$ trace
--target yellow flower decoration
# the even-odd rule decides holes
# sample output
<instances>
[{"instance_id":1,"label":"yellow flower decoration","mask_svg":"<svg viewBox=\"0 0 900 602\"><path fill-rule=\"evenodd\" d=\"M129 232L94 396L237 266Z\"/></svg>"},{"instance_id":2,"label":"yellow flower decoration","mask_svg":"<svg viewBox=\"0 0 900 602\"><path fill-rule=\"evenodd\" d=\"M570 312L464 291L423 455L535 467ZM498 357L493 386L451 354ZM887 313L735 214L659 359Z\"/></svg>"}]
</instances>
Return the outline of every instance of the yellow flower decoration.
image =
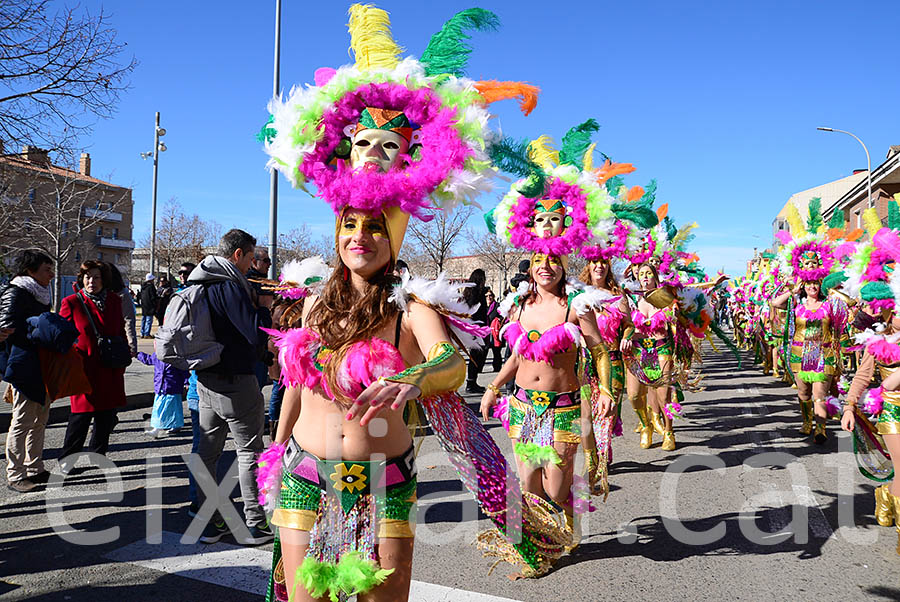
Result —
<instances>
[{"instance_id":1,"label":"yellow flower decoration","mask_svg":"<svg viewBox=\"0 0 900 602\"><path fill-rule=\"evenodd\" d=\"M548 405L551 400L549 394L545 392L534 391L531 395L531 400L533 404L538 405Z\"/></svg>"},{"instance_id":2,"label":"yellow flower decoration","mask_svg":"<svg viewBox=\"0 0 900 602\"><path fill-rule=\"evenodd\" d=\"M362 491L365 487L365 483L367 478L363 473L364 467L358 464L354 464L348 469L344 463L335 464L335 472L329 475L334 483L334 488L338 491L342 492L346 490L351 493L355 490Z\"/></svg>"}]
</instances>

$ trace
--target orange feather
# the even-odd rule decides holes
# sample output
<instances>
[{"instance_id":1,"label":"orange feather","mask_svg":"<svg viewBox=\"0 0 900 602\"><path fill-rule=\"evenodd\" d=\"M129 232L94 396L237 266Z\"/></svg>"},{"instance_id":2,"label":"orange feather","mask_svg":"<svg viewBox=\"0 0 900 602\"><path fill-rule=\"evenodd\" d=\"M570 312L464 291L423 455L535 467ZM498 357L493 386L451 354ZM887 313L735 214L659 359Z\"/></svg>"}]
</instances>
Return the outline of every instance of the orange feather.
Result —
<instances>
[{"instance_id":1,"label":"orange feather","mask_svg":"<svg viewBox=\"0 0 900 602\"><path fill-rule=\"evenodd\" d=\"M639 186L634 186L628 190L626 198L628 202L633 202L638 200L644 195L644 191L643 187Z\"/></svg>"},{"instance_id":2,"label":"orange feather","mask_svg":"<svg viewBox=\"0 0 900 602\"><path fill-rule=\"evenodd\" d=\"M490 81L479 81L475 82L475 87L484 99L487 105L500 100L515 98L519 99L520 110L527 116L536 107L539 88L533 85L522 82L488 80Z\"/></svg>"},{"instance_id":3,"label":"orange feather","mask_svg":"<svg viewBox=\"0 0 900 602\"><path fill-rule=\"evenodd\" d=\"M838 240L842 238L844 234L844 230L841 228L830 228L827 232L827 236L828 240L833 241Z\"/></svg>"},{"instance_id":4,"label":"orange feather","mask_svg":"<svg viewBox=\"0 0 900 602\"><path fill-rule=\"evenodd\" d=\"M866 232L862 229L853 229L845 238L849 241L854 242L860 239Z\"/></svg>"},{"instance_id":5,"label":"orange feather","mask_svg":"<svg viewBox=\"0 0 900 602\"><path fill-rule=\"evenodd\" d=\"M632 164L626 163L612 163L608 158L603 165L596 170L596 175L598 184L602 184L611 178L617 175L629 174L635 171L636 169Z\"/></svg>"},{"instance_id":6,"label":"orange feather","mask_svg":"<svg viewBox=\"0 0 900 602\"><path fill-rule=\"evenodd\" d=\"M659 220L662 221L667 215L668 209L668 205L667 203L662 205L657 209L656 213Z\"/></svg>"}]
</instances>

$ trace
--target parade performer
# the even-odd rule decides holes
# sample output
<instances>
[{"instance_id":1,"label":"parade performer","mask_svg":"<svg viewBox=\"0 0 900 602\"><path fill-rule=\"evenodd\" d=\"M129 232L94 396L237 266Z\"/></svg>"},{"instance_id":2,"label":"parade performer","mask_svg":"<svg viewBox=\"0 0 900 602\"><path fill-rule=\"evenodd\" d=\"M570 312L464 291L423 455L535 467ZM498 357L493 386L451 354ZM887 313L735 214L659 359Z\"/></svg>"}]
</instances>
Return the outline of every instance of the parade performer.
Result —
<instances>
[{"instance_id":1,"label":"parade performer","mask_svg":"<svg viewBox=\"0 0 900 602\"><path fill-rule=\"evenodd\" d=\"M485 152L489 102L517 96L526 114L535 104L536 88L515 82L475 82L461 76L468 54L466 29L495 29L497 16L477 8L458 13L434 36L420 59L399 59L400 49L390 36L388 14L371 6L353 5L350 10L351 47L357 62L339 69L318 69L315 86L294 89L288 99L270 102L271 121L262 132L271 163L298 188L311 181L336 214L336 264L318 294L310 294L303 305L302 327L271 333L277 340L283 383L289 387L282 406L276 444L260 457L258 479L275 513L271 522L279 527L267 600L344 600L355 594L362 600L406 600L410 586L413 543L410 515L416 500L416 473L412 442L403 411L414 399L424 408L429 423L468 488L497 527L496 543L506 545L506 559L520 564L527 576L545 573L571 540L571 533L555 509L535 496L519 495L502 453L456 392L465 377L465 363L457 348L475 344L488 333L467 319L474 309L462 304L458 285L392 275L409 219L431 219L434 206L447 209L490 188L493 169ZM520 518L517 539L507 540L507 509Z\"/></svg>"},{"instance_id":2,"label":"parade performer","mask_svg":"<svg viewBox=\"0 0 900 602\"><path fill-rule=\"evenodd\" d=\"M789 341L790 348L784 351L796 383L803 421L801 432L806 435L814 433L814 441L820 445L826 442L827 397L833 377L840 372L840 339L848 319L848 306L843 300L835 296L828 296L822 285L823 280L836 269L835 249L843 231L839 229L828 229L820 214L820 201L812 198L809 205L809 215L805 225L795 206L789 205L787 217L791 232L782 231L781 270L793 287L772 299L773 309L788 309L788 321L784 333L784 342Z\"/></svg>"},{"instance_id":3,"label":"parade performer","mask_svg":"<svg viewBox=\"0 0 900 602\"><path fill-rule=\"evenodd\" d=\"M874 209L867 210L863 215L871 240L859 246L846 271L847 279L842 288L849 294L861 300L860 312L866 319L856 321L863 331L855 338L864 348L861 362L847 393L842 419L842 428L853 433L856 455L862 473L867 477L882 484L875 489L875 516L881 526L897 525L898 537L897 553L900 554L900 486L895 477L900 466L900 341L900 316L895 312L900 298L900 281L895 276L895 269L900 259L900 210L893 200L889 205L888 227L883 227ZM865 393L876 373L882 381L879 387ZM865 414L872 415L873 424Z\"/></svg>"}]
</instances>

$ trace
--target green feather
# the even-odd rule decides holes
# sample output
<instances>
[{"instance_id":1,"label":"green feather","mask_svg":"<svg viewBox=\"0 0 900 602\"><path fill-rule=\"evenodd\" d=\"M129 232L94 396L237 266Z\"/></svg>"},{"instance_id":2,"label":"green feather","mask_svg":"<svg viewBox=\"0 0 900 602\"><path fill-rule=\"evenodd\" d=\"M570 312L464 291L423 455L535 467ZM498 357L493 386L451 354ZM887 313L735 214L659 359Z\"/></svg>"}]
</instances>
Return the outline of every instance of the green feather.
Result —
<instances>
[{"instance_id":1,"label":"green feather","mask_svg":"<svg viewBox=\"0 0 900 602\"><path fill-rule=\"evenodd\" d=\"M587 150L591 143L591 137L593 133L598 131L600 126L594 119L589 119L579 125L572 128L564 135L559 154L559 161L560 165L567 164L573 165L582 170L584 166L584 158Z\"/></svg>"},{"instance_id":2,"label":"green feather","mask_svg":"<svg viewBox=\"0 0 900 602\"><path fill-rule=\"evenodd\" d=\"M505 138L489 146L488 153L495 166L501 170L522 177L527 178L527 182L518 189L519 193L530 198L534 198L543 194L546 178L545 174L541 167L528 158L528 152L529 140L515 141L509 138Z\"/></svg>"},{"instance_id":3,"label":"green feather","mask_svg":"<svg viewBox=\"0 0 900 602\"><path fill-rule=\"evenodd\" d=\"M664 219L664 225L666 232L667 240L671 241L677 235L678 229L673 220L667 215Z\"/></svg>"},{"instance_id":4,"label":"green feather","mask_svg":"<svg viewBox=\"0 0 900 602\"><path fill-rule=\"evenodd\" d=\"M833 272L827 276L822 280L821 287L823 293L827 293L831 289L841 284L849 278L844 271L836 271L838 272Z\"/></svg>"},{"instance_id":5,"label":"green feather","mask_svg":"<svg viewBox=\"0 0 900 602\"><path fill-rule=\"evenodd\" d=\"M821 197L813 197L809 203L808 210L807 231L814 234L814 233L818 232L819 228L824 225L824 222L821 215Z\"/></svg>"},{"instance_id":6,"label":"green feather","mask_svg":"<svg viewBox=\"0 0 900 602\"><path fill-rule=\"evenodd\" d=\"M731 350L738 362L738 369L741 369L741 358L739 350L727 335L713 322L710 323L710 328L717 337Z\"/></svg>"},{"instance_id":7,"label":"green feather","mask_svg":"<svg viewBox=\"0 0 900 602\"><path fill-rule=\"evenodd\" d=\"M611 209L617 218L630 221L640 228L651 228L659 223L657 214L651 209L642 205L638 202L636 203L613 203Z\"/></svg>"},{"instance_id":8,"label":"green feather","mask_svg":"<svg viewBox=\"0 0 900 602\"><path fill-rule=\"evenodd\" d=\"M888 227L893 230L900 230L900 207L895 199L888 202Z\"/></svg>"},{"instance_id":9,"label":"green feather","mask_svg":"<svg viewBox=\"0 0 900 602\"><path fill-rule=\"evenodd\" d=\"M843 211L839 210L836 210L830 219L827 225L829 229L834 228L842 229L845 227L845 223Z\"/></svg>"},{"instance_id":10,"label":"green feather","mask_svg":"<svg viewBox=\"0 0 900 602\"><path fill-rule=\"evenodd\" d=\"M458 13L445 23L440 30L432 36L427 47L420 57L420 61L426 65L425 74L431 76L442 74L452 74L458 77L463 76L472 48L465 42L471 37L465 33L466 30L495 31L499 28L500 22L496 14L484 9L476 8L471 8Z\"/></svg>"},{"instance_id":11,"label":"green feather","mask_svg":"<svg viewBox=\"0 0 900 602\"><path fill-rule=\"evenodd\" d=\"M488 231L492 234L496 234L496 219L494 213L496 208L491 209L491 210L484 214L484 218Z\"/></svg>"},{"instance_id":12,"label":"green feather","mask_svg":"<svg viewBox=\"0 0 900 602\"><path fill-rule=\"evenodd\" d=\"M255 136L257 141L261 143L266 142L271 142L276 137L277 133L274 127L271 126L274 120L274 116L270 116L266 123Z\"/></svg>"},{"instance_id":13,"label":"green feather","mask_svg":"<svg viewBox=\"0 0 900 602\"><path fill-rule=\"evenodd\" d=\"M616 196L620 188L624 185L624 179L620 176L614 176L606 181L606 188L608 193L613 196Z\"/></svg>"},{"instance_id":14,"label":"green feather","mask_svg":"<svg viewBox=\"0 0 900 602\"><path fill-rule=\"evenodd\" d=\"M652 207L654 204L656 199L657 185L657 179L652 179L645 188L644 194L640 200L640 202L645 203L647 207Z\"/></svg>"},{"instance_id":15,"label":"green feather","mask_svg":"<svg viewBox=\"0 0 900 602\"><path fill-rule=\"evenodd\" d=\"M542 445L532 442L517 442L514 447L514 452L519 459L524 463L530 464L533 466L541 466L549 463L558 464L562 463L560 456L552 446L548 445Z\"/></svg>"}]
</instances>

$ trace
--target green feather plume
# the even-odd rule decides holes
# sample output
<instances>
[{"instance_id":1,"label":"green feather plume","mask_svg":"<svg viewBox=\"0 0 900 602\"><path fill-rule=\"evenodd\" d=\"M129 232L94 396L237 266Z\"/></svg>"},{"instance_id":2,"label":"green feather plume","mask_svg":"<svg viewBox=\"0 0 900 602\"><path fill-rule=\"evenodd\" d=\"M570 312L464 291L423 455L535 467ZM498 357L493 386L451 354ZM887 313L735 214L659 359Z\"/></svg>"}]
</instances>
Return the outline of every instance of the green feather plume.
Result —
<instances>
[{"instance_id":1,"label":"green feather plume","mask_svg":"<svg viewBox=\"0 0 900 602\"><path fill-rule=\"evenodd\" d=\"M494 214L496 207L489 211L484 214L484 218L488 231L492 234L496 234L496 218Z\"/></svg>"},{"instance_id":2,"label":"green feather plume","mask_svg":"<svg viewBox=\"0 0 900 602\"><path fill-rule=\"evenodd\" d=\"M656 198L657 186L657 179L652 179L645 188L644 194L640 200L640 202L648 204L645 206L652 208L655 203Z\"/></svg>"},{"instance_id":3,"label":"green feather plume","mask_svg":"<svg viewBox=\"0 0 900 602\"><path fill-rule=\"evenodd\" d=\"M432 36L427 47L420 57L420 62L425 64L425 73L428 77L443 74L452 74L459 77L464 75L466 64L473 49L465 42L471 37L466 34L466 30L488 31L496 31L501 24L497 15L487 10L478 8L472 8L459 12L444 24L440 30Z\"/></svg>"},{"instance_id":4,"label":"green feather plume","mask_svg":"<svg viewBox=\"0 0 900 602\"><path fill-rule=\"evenodd\" d=\"M676 225L672 219L667 215L664 219L664 226L666 233L668 242L672 240L677 236L678 230Z\"/></svg>"},{"instance_id":5,"label":"green feather plume","mask_svg":"<svg viewBox=\"0 0 900 602\"><path fill-rule=\"evenodd\" d=\"M659 223L657 214L651 208L641 205L641 201L634 203L613 203L611 209L617 218L630 221L640 228L646 229L651 228Z\"/></svg>"},{"instance_id":6,"label":"green feather plume","mask_svg":"<svg viewBox=\"0 0 900 602\"><path fill-rule=\"evenodd\" d=\"M540 166L528 158L528 152L529 140L516 141L506 137L488 147L488 153L495 166L501 170L527 179L526 183L518 189L519 193L530 198L534 198L543 194L546 178L546 174Z\"/></svg>"},{"instance_id":7,"label":"green feather plume","mask_svg":"<svg viewBox=\"0 0 900 602\"><path fill-rule=\"evenodd\" d=\"M266 123L255 136L257 141L261 143L266 142L271 142L277 136L277 131L271 125L274 121L274 116L270 115Z\"/></svg>"},{"instance_id":8,"label":"green feather plume","mask_svg":"<svg viewBox=\"0 0 900 602\"><path fill-rule=\"evenodd\" d=\"M595 119L589 119L588 120L572 128L564 135L559 153L559 161L560 165L567 164L583 169L585 154L591 143L591 138L592 134L598 131L600 126Z\"/></svg>"},{"instance_id":9,"label":"green feather plume","mask_svg":"<svg viewBox=\"0 0 900 602\"><path fill-rule=\"evenodd\" d=\"M821 198L817 197L813 197L809 203L808 210L807 231L813 234L817 233L822 226L824 226L824 222L821 215Z\"/></svg>"},{"instance_id":10,"label":"green feather plume","mask_svg":"<svg viewBox=\"0 0 900 602\"><path fill-rule=\"evenodd\" d=\"M836 228L840 229L844 229L845 225L844 214L842 210L836 210L830 219L827 225L829 229Z\"/></svg>"},{"instance_id":11,"label":"green feather plume","mask_svg":"<svg viewBox=\"0 0 900 602\"><path fill-rule=\"evenodd\" d=\"M900 230L900 207L895 199L888 202L888 227L893 230Z\"/></svg>"},{"instance_id":12,"label":"green feather plume","mask_svg":"<svg viewBox=\"0 0 900 602\"><path fill-rule=\"evenodd\" d=\"M619 190L624 184L624 179L620 176L614 176L606 181L605 185L608 193L613 196L616 196Z\"/></svg>"}]
</instances>

